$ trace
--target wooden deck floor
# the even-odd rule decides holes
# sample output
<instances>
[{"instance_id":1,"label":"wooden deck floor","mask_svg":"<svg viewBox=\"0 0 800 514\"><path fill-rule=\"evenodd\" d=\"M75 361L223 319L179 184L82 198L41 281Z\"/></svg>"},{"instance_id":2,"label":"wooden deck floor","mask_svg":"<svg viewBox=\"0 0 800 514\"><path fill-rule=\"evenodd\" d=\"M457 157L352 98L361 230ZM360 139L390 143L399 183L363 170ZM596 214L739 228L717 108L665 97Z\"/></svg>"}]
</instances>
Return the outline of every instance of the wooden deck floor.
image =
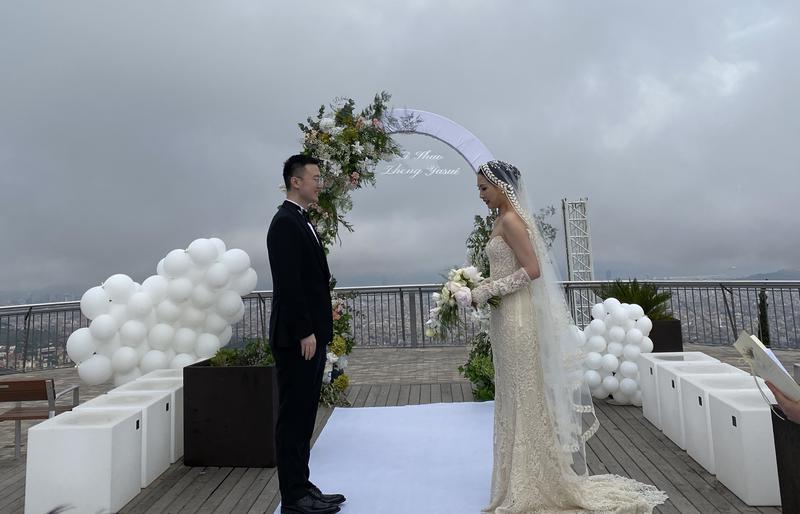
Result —
<instances>
[{"instance_id":1,"label":"wooden deck floor","mask_svg":"<svg viewBox=\"0 0 800 514\"><path fill-rule=\"evenodd\" d=\"M591 474L614 473L652 484L667 492L671 500L656 510L662 513L778 513L779 508L752 508L747 506L641 416L641 410L634 407L613 406L604 402L596 402L597 413L602 425L597 435L590 440L587 455ZM185 467L179 461L126 506L122 513L232 512L251 513L273 513L279 501L276 469L214 468ZM474 401L469 385L464 382L418 384L357 384L348 389L348 398L355 407L393 406L448 402ZM24 503L24 460L16 464L3 466L0 481L0 513L22 512ZM318 436L331 414L332 409L320 408L314 438Z\"/></svg>"}]
</instances>

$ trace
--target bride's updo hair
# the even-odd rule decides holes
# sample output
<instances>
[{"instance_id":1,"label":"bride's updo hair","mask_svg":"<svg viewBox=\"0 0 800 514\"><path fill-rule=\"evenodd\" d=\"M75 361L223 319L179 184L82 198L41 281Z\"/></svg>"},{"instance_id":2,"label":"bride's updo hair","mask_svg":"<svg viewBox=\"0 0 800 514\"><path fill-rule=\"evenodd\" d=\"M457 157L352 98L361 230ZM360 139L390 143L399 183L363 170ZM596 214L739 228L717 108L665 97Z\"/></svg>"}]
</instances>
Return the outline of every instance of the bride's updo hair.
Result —
<instances>
[{"instance_id":1,"label":"bride's updo hair","mask_svg":"<svg viewBox=\"0 0 800 514\"><path fill-rule=\"evenodd\" d=\"M489 182L503 189L503 184L509 186L515 190L518 188L521 174L518 168L511 164L497 160L493 160L485 163L480 166L478 172L484 176Z\"/></svg>"}]
</instances>

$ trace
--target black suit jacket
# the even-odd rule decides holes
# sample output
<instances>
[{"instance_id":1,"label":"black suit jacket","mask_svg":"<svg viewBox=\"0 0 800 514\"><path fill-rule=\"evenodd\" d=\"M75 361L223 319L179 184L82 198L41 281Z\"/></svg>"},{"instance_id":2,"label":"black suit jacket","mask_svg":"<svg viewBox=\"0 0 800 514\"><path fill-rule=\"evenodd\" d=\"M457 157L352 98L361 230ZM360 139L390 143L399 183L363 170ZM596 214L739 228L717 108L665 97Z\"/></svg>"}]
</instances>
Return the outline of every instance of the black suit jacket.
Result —
<instances>
[{"instance_id":1,"label":"black suit jacket","mask_svg":"<svg viewBox=\"0 0 800 514\"><path fill-rule=\"evenodd\" d=\"M298 206L285 200L273 218L267 234L267 245L273 283L272 307L270 317L269 340L272 347L285 348L295 346L299 347L299 340L314 333L318 346L325 347L332 339L333 326L330 290L330 273L324 251L309 227Z\"/></svg>"}]
</instances>

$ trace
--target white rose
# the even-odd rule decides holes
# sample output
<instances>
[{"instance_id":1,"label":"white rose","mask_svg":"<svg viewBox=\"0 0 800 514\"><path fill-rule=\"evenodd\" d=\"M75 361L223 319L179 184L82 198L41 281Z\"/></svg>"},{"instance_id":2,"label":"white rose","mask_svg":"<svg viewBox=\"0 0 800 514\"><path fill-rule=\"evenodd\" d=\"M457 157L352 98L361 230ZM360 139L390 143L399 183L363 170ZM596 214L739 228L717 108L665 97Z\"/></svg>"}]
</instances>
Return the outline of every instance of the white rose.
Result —
<instances>
[{"instance_id":1,"label":"white rose","mask_svg":"<svg viewBox=\"0 0 800 514\"><path fill-rule=\"evenodd\" d=\"M441 294L437 293L433 293L432 296L432 301L436 302L438 304L441 299Z\"/></svg>"},{"instance_id":2,"label":"white rose","mask_svg":"<svg viewBox=\"0 0 800 514\"><path fill-rule=\"evenodd\" d=\"M335 125L335 121L331 118L322 118L319 123L320 130L327 131L334 127Z\"/></svg>"},{"instance_id":3,"label":"white rose","mask_svg":"<svg viewBox=\"0 0 800 514\"><path fill-rule=\"evenodd\" d=\"M481 275L477 268L473 266L470 266L464 269L464 275L470 282L477 283L481 279Z\"/></svg>"},{"instance_id":4,"label":"white rose","mask_svg":"<svg viewBox=\"0 0 800 514\"><path fill-rule=\"evenodd\" d=\"M331 364L335 364L339 359L339 358L336 354L332 352L328 352L327 355L327 362Z\"/></svg>"},{"instance_id":5,"label":"white rose","mask_svg":"<svg viewBox=\"0 0 800 514\"><path fill-rule=\"evenodd\" d=\"M460 289L464 286L455 281L451 281L446 284L446 286L450 292L450 293L454 294Z\"/></svg>"},{"instance_id":6,"label":"white rose","mask_svg":"<svg viewBox=\"0 0 800 514\"><path fill-rule=\"evenodd\" d=\"M472 302L471 290L470 292L469 288L464 287L455 292L455 297L456 301L460 306L465 307L469 307Z\"/></svg>"}]
</instances>

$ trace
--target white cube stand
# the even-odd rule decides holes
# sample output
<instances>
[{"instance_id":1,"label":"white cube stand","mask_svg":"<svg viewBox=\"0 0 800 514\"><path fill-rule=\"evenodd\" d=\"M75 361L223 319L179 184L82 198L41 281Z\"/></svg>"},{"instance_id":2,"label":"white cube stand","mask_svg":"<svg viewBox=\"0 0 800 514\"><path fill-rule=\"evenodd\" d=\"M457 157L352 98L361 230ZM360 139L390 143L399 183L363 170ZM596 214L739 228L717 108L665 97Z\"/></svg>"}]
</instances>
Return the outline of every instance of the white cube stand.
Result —
<instances>
[{"instance_id":1,"label":"white cube stand","mask_svg":"<svg viewBox=\"0 0 800 514\"><path fill-rule=\"evenodd\" d=\"M745 374L714 374L684 375L680 379L682 409L684 416L684 429L686 449L688 454L711 474L716 474L713 437L709 406L709 392L719 390L757 390L756 382L752 376ZM766 392L766 385L759 377L758 381Z\"/></svg>"},{"instance_id":2,"label":"white cube stand","mask_svg":"<svg viewBox=\"0 0 800 514\"><path fill-rule=\"evenodd\" d=\"M163 369L155 370L139 377L137 380L145 380L167 378L176 378L183 379L183 368L179 369Z\"/></svg>"},{"instance_id":3,"label":"white cube stand","mask_svg":"<svg viewBox=\"0 0 800 514\"><path fill-rule=\"evenodd\" d=\"M68 505L78 512L117 512L141 491L141 415L129 409L118 410L77 410L61 414L31 427L28 432L25 495L25 512L33 514L50 512L60 506Z\"/></svg>"},{"instance_id":4,"label":"white cube stand","mask_svg":"<svg viewBox=\"0 0 800 514\"><path fill-rule=\"evenodd\" d=\"M729 364L720 362L711 362L669 366L662 366L658 373L658 390L660 410L660 417L663 433L682 449L686 449L684 425L684 414L681 399L681 377L693 374L713 374L746 375L744 371Z\"/></svg>"},{"instance_id":5,"label":"white cube stand","mask_svg":"<svg viewBox=\"0 0 800 514\"><path fill-rule=\"evenodd\" d=\"M182 457L184 452L183 409L183 379L167 378L153 379L138 379L111 390L108 394L111 395L125 393L147 391L145 392L163 391L171 393L171 433L170 462L173 463Z\"/></svg>"},{"instance_id":6,"label":"white cube stand","mask_svg":"<svg viewBox=\"0 0 800 514\"><path fill-rule=\"evenodd\" d=\"M169 468L170 462L171 440L171 393L164 391L140 392L121 393L112 395L106 394L95 398L79 406L75 410L129 409L141 413L142 419L142 455L141 488L146 487Z\"/></svg>"},{"instance_id":7,"label":"white cube stand","mask_svg":"<svg viewBox=\"0 0 800 514\"><path fill-rule=\"evenodd\" d=\"M749 506L773 506L781 504L770 408L758 390L714 390L709 393L709 401L717 479ZM774 402L771 392L767 390L766 395L770 402Z\"/></svg>"},{"instance_id":8,"label":"white cube stand","mask_svg":"<svg viewBox=\"0 0 800 514\"><path fill-rule=\"evenodd\" d=\"M639 369L640 385L642 396L643 416L657 428L661 430L660 408L657 375L659 365L666 364L678 365L699 362L706 364L710 362L718 362L720 361L701 352L662 352L658 353L649 353L641 354L637 361Z\"/></svg>"}]
</instances>

